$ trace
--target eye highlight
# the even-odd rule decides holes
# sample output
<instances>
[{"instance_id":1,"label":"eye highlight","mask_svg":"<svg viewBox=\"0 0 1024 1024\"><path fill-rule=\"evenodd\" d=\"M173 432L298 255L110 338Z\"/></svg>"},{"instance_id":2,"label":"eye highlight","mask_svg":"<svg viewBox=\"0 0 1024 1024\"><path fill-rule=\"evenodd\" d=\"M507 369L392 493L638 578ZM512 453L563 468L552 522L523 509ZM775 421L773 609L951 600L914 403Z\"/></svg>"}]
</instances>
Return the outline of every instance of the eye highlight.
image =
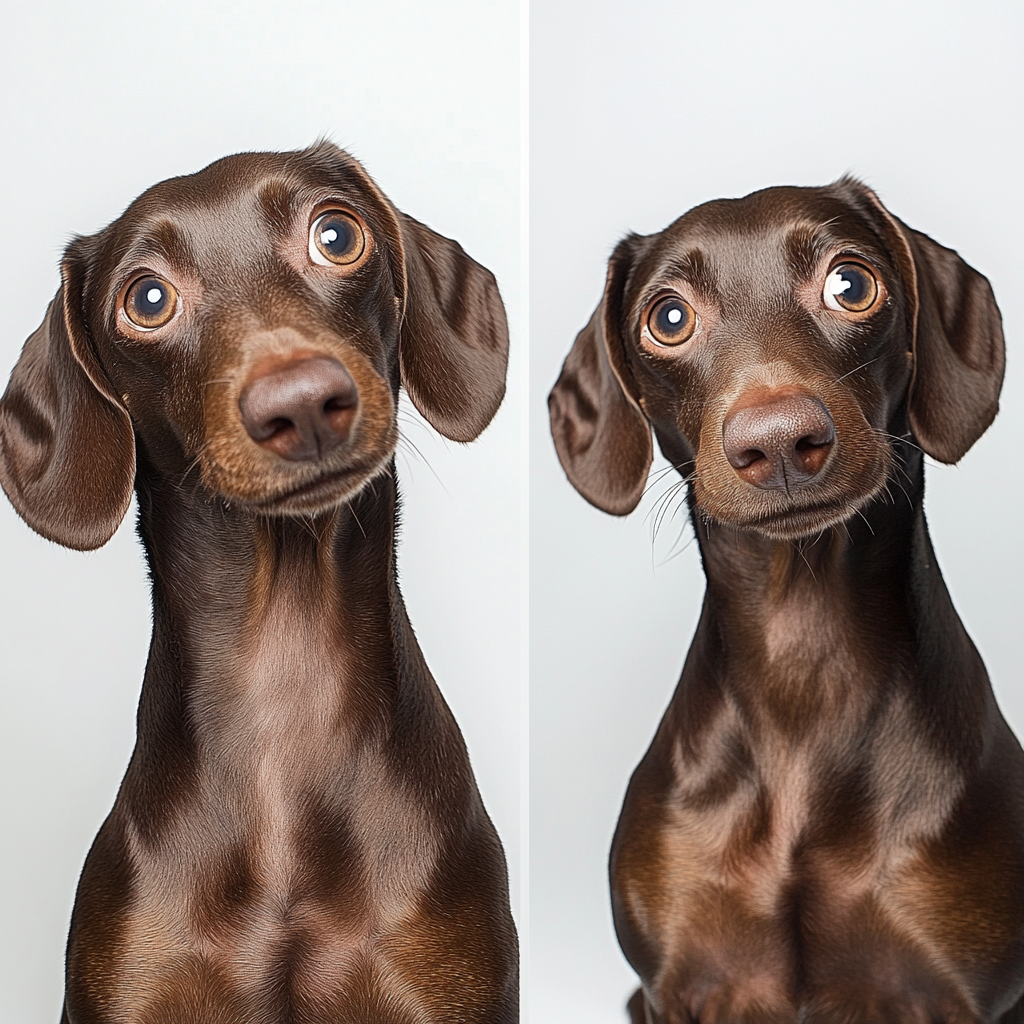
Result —
<instances>
[{"instance_id":1,"label":"eye highlight","mask_svg":"<svg viewBox=\"0 0 1024 1024\"><path fill-rule=\"evenodd\" d=\"M650 309L643 331L644 335L657 345L670 347L679 345L687 341L693 334L697 325L697 317L693 308L677 295L668 295L657 301Z\"/></svg>"},{"instance_id":2,"label":"eye highlight","mask_svg":"<svg viewBox=\"0 0 1024 1024\"><path fill-rule=\"evenodd\" d=\"M142 330L154 330L165 325L175 316L178 306L178 295L174 286L164 279L154 276L146 276L135 281L126 292L123 305L125 315L134 326Z\"/></svg>"},{"instance_id":3,"label":"eye highlight","mask_svg":"<svg viewBox=\"0 0 1024 1024\"><path fill-rule=\"evenodd\" d=\"M366 235L362 227L354 217L342 211L333 210L325 213L316 218L310 229L308 250L310 258L313 262L323 266L348 266L358 261L366 250Z\"/></svg>"},{"instance_id":4,"label":"eye highlight","mask_svg":"<svg viewBox=\"0 0 1024 1024\"><path fill-rule=\"evenodd\" d=\"M867 267L856 263L840 263L831 270L825 280L822 296L823 301L829 309L853 312L863 312L869 309L875 304L880 291L877 279Z\"/></svg>"}]
</instances>

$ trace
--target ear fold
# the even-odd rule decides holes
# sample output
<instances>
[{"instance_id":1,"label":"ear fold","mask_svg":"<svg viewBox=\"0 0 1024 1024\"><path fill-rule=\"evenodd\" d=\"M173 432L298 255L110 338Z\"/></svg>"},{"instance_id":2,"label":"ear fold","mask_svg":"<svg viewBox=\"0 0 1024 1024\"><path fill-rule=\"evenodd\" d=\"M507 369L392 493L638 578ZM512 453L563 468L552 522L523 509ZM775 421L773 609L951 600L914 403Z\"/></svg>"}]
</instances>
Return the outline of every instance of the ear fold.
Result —
<instances>
[{"instance_id":1,"label":"ear fold","mask_svg":"<svg viewBox=\"0 0 1024 1024\"><path fill-rule=\"evenodd\" d=\"M82 268L71 247L62 266L63 282L40 327L28 338L0 404L0 484L23 519L42 536L68 547L84 550L95 549L109 540L126 513L131 498L135 466L134 436L129 416L112 391L89 344L82 309Z\"/></svg>"},{"instance_id":2,"label":"ear fold","mask_svg":"<svg viewBox=\"0 0 1024 1024\"><path fill-rule=\"evenodd\" d=\"M604 297L585 328L578 334L548 401L551 431L561 464L572 485L592 504L610 514L626 515L636 507L643 493L653 455L651 429L632 390L632 378L627 367L620 330L621 310L625 283L634 260L636 238L628 238L618 245L610 260Z\"/></svg>"},{"instance_id":3,"label":"ear fold","mask_svg":"<svg viewBox=\"0 0 1024 1024\"><path fill-rule=\"evenodd\" d=\"M475 439L491 421L504 396L509 343L505 312L493 274L465 254L457 242L444 238L408 216L399 213L407 290L405 312L400 341L401 378L414 405L438 431L453 440L465 442Z\"/></svg>"},{"instance_id":4,"label":"ear fold","mask_svg":"<svg viewBox=\"0 0 1024 1024\"><path fill-rule=\"evenodd\" d=\"M851 189L883 219L883 228L900 270L908 300L913 343L914 371L909 398L909 421L916 440L927 453L939 461L951 464L961 459L996 417L1005 364L1005 350L1001 316L988 280L962 260L956 252L911 229L887 212L875 194L860 183L847 179L837 184L842 189Z\"/></svg>"}]
</instances>

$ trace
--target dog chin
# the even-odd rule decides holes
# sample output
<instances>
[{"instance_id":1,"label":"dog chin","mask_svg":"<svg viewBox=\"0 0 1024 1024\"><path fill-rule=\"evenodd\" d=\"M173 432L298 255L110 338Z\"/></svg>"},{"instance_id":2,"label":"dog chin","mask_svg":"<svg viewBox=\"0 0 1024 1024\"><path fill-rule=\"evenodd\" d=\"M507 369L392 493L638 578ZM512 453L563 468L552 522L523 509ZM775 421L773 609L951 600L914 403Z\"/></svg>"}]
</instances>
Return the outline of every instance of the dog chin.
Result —
<instances>
[{"instance_id":1,"label":"dog chin","mask_svg":"<svg viewBox=\"0 0 1024 1024\"><path fill-rule=\"evenodd\" d=\"M805 512L795 512L747 523L734 524L738 529L759 534L772 541L790 542L813 538L833 528L838 527L847 522L857 513L859 506L848 507L827 511L823 509Z\"/></svg>"},{"instance_id":2,"label":"dog chin","mask_svg":"<svg viewBox=\"0 0 1024 1024\"><path fill-rule=\"evenodd\" d=\"M297 487L262 498L248 498L245 503L263 516L309 516L329 511L354 499L376 479L387 471L389 458L371 466L359 465L324 472L316 478Z\"/></svg>"},{"instance_id":3,"label":"dog chin","mask_svg":"<svg viewBox=\"0 0 1024 1024\"><path fill-rule=\"evenodd\" d=\"M700 510L705 519L742 532L758 534L771 541L788 542L810 539L848 522L882 490L880 484L865 494L776 510L766 514L762 513L745 516L724 515L704 509Z\"/></svg>"}]
</instances>

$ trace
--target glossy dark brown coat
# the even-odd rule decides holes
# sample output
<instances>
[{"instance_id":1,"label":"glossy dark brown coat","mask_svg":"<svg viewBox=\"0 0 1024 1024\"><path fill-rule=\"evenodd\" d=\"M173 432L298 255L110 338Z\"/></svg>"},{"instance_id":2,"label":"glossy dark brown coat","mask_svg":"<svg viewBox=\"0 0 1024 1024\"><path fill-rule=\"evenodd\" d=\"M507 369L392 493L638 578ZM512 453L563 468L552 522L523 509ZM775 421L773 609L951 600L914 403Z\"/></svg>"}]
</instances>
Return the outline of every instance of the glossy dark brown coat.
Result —
<instances>
[{"instance_id":1,"label":"glossy dark brown coat","mask_svg":"<svg viewBox=\"0 0 1024 1024\"><path fill-rule=\"evenodd\" d=\"M667 458L687 480L689 505L708 581L703 610L679 684L649 750L631 780L612 848L610 875L619 942L643 981L629 1008L636 1024L854 1024L1019 1021L1024 1015L1024 754L997 708L984 666L953 608L932 552L923 512L923 453L955 463L984 431L996 413L1004 360L1000 317L987 281L951 251L897 222L864 185L846 179L824 189L777 188L697 207L656 236L625 238L611 258L603 303L576 341L550 398L552 432L569 479L592 504L618 515L635 508L647 479L653 429ZM826 276L846 260L870 268L879 283L879 297L866 312L829 308L822 299ZM665 346L643 332L650 312L664 295L682 297L697 313L697 328L685 344ZM774 474L749 469L801 415Z\"/></svg>"},{"instance_id":2,"label":"glossy dark brown coat","mask_svg":"<svg viewBox=\"0 0 1024 1024\"><path fill-rule=\"evenodd\" d=\"M477 792L462 737L424 662L404 609L395 570L397 400L401 382L429 421L451 439L470 440L490 421L503 396L508 341L504 312L493 277L453 243L396 211L354 159L325 143L299 154L241 154L151 188L105 231L70 244L62 265L63 284L40 329L29 339L0 406L0 482L29 525L60 544L86 549L105 543L125 514L134 485L153 580L154 632L139 711L137 745L113 809L100 831L82 873L69 937L64 1021L68 1024L510 1023L518 1018L517 951L502 848ZM344 427L326 450L276 452L240 410L255 384L324 365L349 382ZM323 208L346 210L366 231L366 249L351 266L320 266L310 256L311 219ZM142 273L172 282L178 293L177 313L165 327L146 333L124 318L124 292ZM271 427L286 443L291 426L284 420Z\"/></svg>"}]
</instances>

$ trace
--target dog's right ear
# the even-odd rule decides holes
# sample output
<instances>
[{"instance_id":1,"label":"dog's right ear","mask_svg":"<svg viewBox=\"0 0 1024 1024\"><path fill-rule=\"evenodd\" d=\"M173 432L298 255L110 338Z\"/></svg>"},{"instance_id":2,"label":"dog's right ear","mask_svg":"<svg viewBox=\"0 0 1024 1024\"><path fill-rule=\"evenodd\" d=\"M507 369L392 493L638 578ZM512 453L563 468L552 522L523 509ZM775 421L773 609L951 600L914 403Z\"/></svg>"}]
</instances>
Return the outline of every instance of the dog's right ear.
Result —
<instances>
[{"instance_id":1,"label":"dog's right ear","mask_svg":"<svg viewBox=\"0 0 1024 1024\"><path fill-rule=\"evenodd\" d=\"M634 393L621 337L621 310L626 280L634 262L639 238L632 236L620 242L610 259L603 300L575 341L548 399L551 431L561 464L572 485L592 504L606 512L624 516L634 509L642 496L653 456L651 429Z\"/></svg>"},{"instance_id":2,"label":"dog's right ear","mask_svg":"<svg viewBox=\"0 0 1024 1024\"><path fill-rule=\"evenodd\" d=\"M28 339L0 403L0 484L24 521L44 537L70 548L89 550L102 546L113 535L129 507L134 479L135 463L134 435L128 413L118 399L97 360L89 339L83 311L84 261L77 252L80 242L70 245L62 264L62 283L41 325Z\"/></svg>"}]
</instances>

